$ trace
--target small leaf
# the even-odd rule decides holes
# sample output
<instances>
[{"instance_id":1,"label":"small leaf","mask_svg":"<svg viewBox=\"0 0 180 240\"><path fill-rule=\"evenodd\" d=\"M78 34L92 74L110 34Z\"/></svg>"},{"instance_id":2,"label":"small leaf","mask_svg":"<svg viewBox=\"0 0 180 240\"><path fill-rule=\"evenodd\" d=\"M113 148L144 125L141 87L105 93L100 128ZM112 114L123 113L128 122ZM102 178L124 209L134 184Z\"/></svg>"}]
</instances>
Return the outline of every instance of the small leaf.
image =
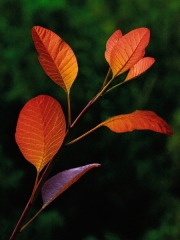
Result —
<instances>
[{"instance_id":1,"label":"small leaf","mask_svg":"<svg viewBox=\"0 0 180 240\"><path fill-rule=\"evenodd\" d=\"M39 60L44 70L49 77L56 83L60 86L68 93L69 93L71 87L77 75L78 69L77 61L73 51L72 50L68 44L61 39L58 35L51 31L45 28L38 26L34 26L32 29L32 38L33 38L36 49L39 54Z\"/></svg>"},{"instance_id":2,"label":"small leaf","mask_svg":"<svg viewBox=\"0 0 180 240\"><path fill-rule=\"evenodd\" d=\"M18 145L22 153L26 159L35 166L39 173L47 163L47 162L51 160L57 152L62 144L65 136L66 126L64 114L60 105L58 101L49 96L45 95L40 95L27 102L20 112L16 128L15 138Z\"/></svg>"},{"instance_id":3,"label":"small leaf","mask_svg":"<svg viewBox=\"0 0 180 240\"><path fill-rule=\"evenodd\" d=\"M114 46L112 50L110 55L110 59L109 63L113 73L113 77L115 77L131 68L134 64L135 64L144 56L145 52L145 47L148 45L149 41L150 33L149 29L145 28L139 28L134 30L133 30L122 37L117 42Z\"/></svg>"},{"instance_id":4,"label":"small leaf","mask_svg":"<svg viewBox=\"0 0 180 240\"><path fill-rule=\"evenodd\" d=\"M155 59L151 57L146 57L141 59L134 65L132 66L134 67L131 67L129 72L125 80L123 81L128 81L140 75L146 71L147 69L151 67L151 66L155 61Z\"/></svg>"},{"instance_id":5,"label":"small leaf","mask_svg":"<svg viewBox=\"0 0 180 240\"><path fill-rule=\"evenodd\" d=\"M42 208L44 208L57 197L74 183L89 170L95 167L99 167L101 165L96 163L95 164L91 164L63 171L52 177L46 181L42 188L42 192L43 206Z\"/></svg>"},{"instance_id":6,"label":"small leaf","mask_svg":"<svg viewBox=\"0 0 180 240\"><path fill-rule=\"evenodd\" d=\"M108 40L106 44L106 48L105 55L106 61L109 63L110 62L110 58L111 52L116 43L120 40L119 39L123 36L121 31L120 30L116 30L111 36Z\"/></svg>"},{"instance_id":7,"label":"small leaf","mask_svg":"<svg viewBox=\"0 0 180 240\"><path fill-rule=\"evenodd\" d=\"M134 130L150 130L161 133L169 135L172 135L172 128L161 118L153 112L151 111L142 111L138 110L134 112L133 113L120 115L113 117L103 122L96 127L105 126L109 128L111 130L117 133L130 132Z\"/></svg>"}]
</instances>

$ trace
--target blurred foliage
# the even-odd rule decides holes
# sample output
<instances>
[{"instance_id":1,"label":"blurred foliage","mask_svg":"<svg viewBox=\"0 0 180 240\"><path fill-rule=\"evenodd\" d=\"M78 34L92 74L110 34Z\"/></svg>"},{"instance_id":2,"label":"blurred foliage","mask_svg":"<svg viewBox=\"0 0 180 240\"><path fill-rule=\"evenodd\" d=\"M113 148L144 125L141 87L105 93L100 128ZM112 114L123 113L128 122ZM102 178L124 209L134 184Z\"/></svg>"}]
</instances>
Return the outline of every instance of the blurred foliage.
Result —
<instances>
[{"instance_id":1,"label":"blurred foliage","mask_svg":"<svg viewBox=\"0 0 180 240\"><path fill-rule=\"evenodd\" d=\"M39 94L48 94L59 100L65 112L68 112L64 93L61 89L48 79L37 60L37 55L31 37L31 28L35 25L46 27L60 35L72 48L77 56L79 67L79 73L71 92L73 119L99 89L108 70L108 66L104 58L105 44L110 35L117 29L121 29L124 34L131 30L142 26L147 27L151 30L151 39L146 55L154 57L156 61L152 68L140 77L109 93L96 103L84 116L77 125L72 135L72 139L109 117L117 114L130 112L136 109L147 109L152 110L165 119L171 124L174 130L174 136L170 138L151 132L133 132L120 135L110 132L106 128L100 129L88 136L83 140L69 147L62 149L61 158L56 167L52 172L52 175L62 170L94 162L102 163L102 168L92 170L88 173L54 202L26 229L22 232L19 239L45 239L120 240L180 240L180 234L180 140L180 96L179 92L180 86L180 7L179 0L160 0L156 1L146 0L122 1L112 0L83 1L79 0L18 0L0 0L0 48L1 52L0 67L0 106L1 110L0 121L1 126L0 143L0 187L1 193L0 216L0 231L1 239L8 239L30 195L35 175L35 169L28 162L24 160L14 140L14 133L19 112L26 101ZM40 196L29 215L33 215L42 205ZM116 82L121 80L117 77Z\"/></svg>"}]
</instances>

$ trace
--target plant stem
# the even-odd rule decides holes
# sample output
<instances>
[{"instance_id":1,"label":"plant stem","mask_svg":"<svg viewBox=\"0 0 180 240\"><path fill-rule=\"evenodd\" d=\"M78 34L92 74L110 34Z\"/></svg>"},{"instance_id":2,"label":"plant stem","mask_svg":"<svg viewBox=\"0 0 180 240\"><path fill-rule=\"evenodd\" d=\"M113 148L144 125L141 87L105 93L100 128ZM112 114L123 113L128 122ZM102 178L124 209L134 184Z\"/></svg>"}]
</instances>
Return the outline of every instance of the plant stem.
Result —
<instances>
[{"instance_id":1,"label":"plant stem","mask_svg":"<svg viewBox=\"0 0 180 240\"><path fill-rule=\"evenodd\" d=\"M10 238L10 240L16 240L21 230L23 223L23 221L26 215L28 210L29 210L29 206L33 204L39 193L50 172L56 159L57 159L57 153L55 157L49 162L44 171L43 174L37 184L37 176L36 178L35 185L32 192L31 196L20 218ZM29 225L27 224L27 222L25 226ZM59 158L59 155L58 156Z\"/></svg>"},{"instance_id":2,"label":"plant stem","mask_svg":"<svg viewBox=\"0 0 180 240\"><path fill-rule=\"evenodd\" d=\"M102 88L106 85L107 81L111 71L111 68L109 67L106 77L103 83Z\"/></svg>"},{"instance_id":3,"label":"plant stem","mask_svg":"<svg viewBox=\"0 0 180 240\"><path fill-rule=\"evenodd\" d=\"M122 82L120 83L115 85L107 90L103 95L104 95L112 90L117 87L120 86L126 82Z\"/></svg>"},{"instance_id":4,"label":"plant stem","mask_svg":"<svg viewBox=\"0 0 180 240\"><path fill-rule=\"evenodd\" d=\"M92 132L101 126L101 124L98 125L85 133L77 138L71 141L64 145L66 146L74 143L78 141Z\"/></svg>"},{"instance_id":5,"label":"plant stem","mask_svg":"<svg viewBox=\"0 0 180 240\"><path fill-rule=\"evenodd\" d=\"M27 204L26 205L26 206L17 224L10 238L10 240L13 240L17 239L18 236L20 232L21 227L23 223L23 221L25 217L27 214L27 212L31 203L31 196Z\"/></svg>"},{"instance_id":6,"label":"plant stem","mask_svg":"<svg viewBox=\"0 0 180 240\"><path fill-rule=\"evenodd\" d=\"M34 196L34 194L36 190L38 183L39 175L39 171L36 176L35 184L34 185L31 196L31 202L32 204L32 200Z\"/></svg>"},{"instance_id":7,"label":"plant stem","mask_svg":"<svg viewBox=\"0 0 180 240\"><path fill-rule=\"evenodd\" d=\"M79 119L84 113L91 105L92 104L92 100L88 102L88 103L80 113L71 125L70 128L72 128L76 123Z\"/></svg>"},{"instance_id":8,"label":"plant stem","mask_svg":"<svg viewBox=\"0 0 180 240\"><path fill-rule=\"evenodd\" d=\"M113 79L112 77L110 81L109 79L109 82L104 86L102 88L98 94L91 100L88 102L88 103L80 113L71 125L70 128L72 128L76 123L79 119L90 106L97 100L98 100L99 97L102 96L103 93L111 83L114 79L114 76ZM106 74L109 75L109 74L110 73Z\"/></svg>"},{"instance_id":9,"label":"plant stem","mask_svg":"<svg viewBox=\"0 0 180 240\"><path fill-rule=\"evenodd\" d=\"M20 233L21 232L34 220L40 213L43 209L42 207L28 222L20 229Z\"/></svg>"},{"instance_id":10,"label":"plant stem","mask_svg":"<svg viewBox=\"0 0 180 240\"><path fill-rule=\"evenodd\" d=\"M25 208L24 209L23 213L22 213L18 222L10 238L10 240L14 240L17 239L18 236L20 232L21 226L22 228L23 221L27 214L28 209L29 211L29 206L31 205L33 196L34 196L34 192L36 191L37 184L38 182L39 172L38 174L37 172L35 181L31 196L30 197L30 198L27 203Z\"/></svg>"},{"instance_id":11,"label":"plant stem","mask_svg":"<svg viewBox=\"0 0 180 240\"><path fill-rule=\"evenodd\" d=\"M104 86L96 96L90 101L92 101L91 105L92 104L101 96L102 96L105 91L114 79L114 77L110 79L108 83Z\"/></svg>"},{"instance_id":12,"label":"plant stem","mask_svg":"<svg viewBox=\"0 0 180 240\"><path fill-rule=\"evenodd\" d=\"M70 99L70 95L68 91L67 95L67 99L68 109L68 129L70 127L71 123L71 112Z\"/></svg>"}]
</instances>

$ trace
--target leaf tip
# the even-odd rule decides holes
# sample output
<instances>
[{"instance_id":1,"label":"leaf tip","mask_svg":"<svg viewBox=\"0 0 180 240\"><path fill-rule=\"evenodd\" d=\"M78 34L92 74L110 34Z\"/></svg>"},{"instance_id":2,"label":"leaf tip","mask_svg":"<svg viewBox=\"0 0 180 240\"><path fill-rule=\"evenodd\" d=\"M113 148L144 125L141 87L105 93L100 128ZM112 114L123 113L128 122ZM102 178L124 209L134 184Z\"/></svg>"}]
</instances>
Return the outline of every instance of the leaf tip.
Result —
<instances>
[{"instance_id":1,"label":"leaf tip","mask_svg":"<svg viewBox=\"0 0 180 240\"><path fill-rule=\"evenodd\" d=\"M167 129L167 133L165 133L169 136L172 136L173 134L173 130L170 125L168 125L169 127Z\"/></svg>"}]
</instances>

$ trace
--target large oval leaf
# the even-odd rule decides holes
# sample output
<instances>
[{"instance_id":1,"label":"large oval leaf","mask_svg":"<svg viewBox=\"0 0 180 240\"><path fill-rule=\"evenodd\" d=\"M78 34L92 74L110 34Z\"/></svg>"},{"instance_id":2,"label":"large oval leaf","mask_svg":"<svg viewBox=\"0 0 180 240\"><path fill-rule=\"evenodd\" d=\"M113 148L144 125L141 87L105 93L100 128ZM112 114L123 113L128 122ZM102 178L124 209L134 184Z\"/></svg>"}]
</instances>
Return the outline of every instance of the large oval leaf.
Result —
<instances>
[{"instance_id":1,"label":"large oval leaf","mask_svg":"<svg viewBox=\"0 0 180 240\"><path fill-rule=\"evenodd\" d=\"M42 192L43 206L42 208L44 208L56 198L63 192L79 179L82 176L88 171L93 168L95 167L99 167L101 165L96 163L95 164L91 164L63 171L52 177L46 181L42 188Z\"/></svg>"},{"instance_id":2,"label":"large oval leaf","mask_svg":"<svg viewBox=\"0 0 180 240\"><path fill-rule=\"evenodd\" d=\"M117 76L122 73L126 71L132 67L135 64L144 56L145 52L145 48L148 44L149 43L150 33L149 29L145 28L139 28L134 30L133 30L122 37L117 42L114 46L111 52L110 59L109 63L113 73L113 77Z\"/></svg>"},{"instance_id":3,"label":"large oval leaf","mask_svg":"<svg viewBox=\"0 0 180 240\"><path fill-rule=\"evenodd\" d=\"M122 36L123 36L121 31L120 30L116 30L111 36L108 40L106 44L106 46L105 57L107 62L110 63L110 60L111 52L116 43L117 43Z\"/></svg>"},{"instance_id":4,"label":"large oval leaf","mask_svg":"<svg viewBox=\"0 0 180 240\"><path fill-rule=\"evenodd\" d=\"M111 130L118 133L129 132L135 130L150 130L161 133L169 135L172 135L172 128L161 118L158 115L151 111L142 111L138 110L134 112L133 113L120 115L113 117L105 121L98 125L98 127L102 126L106 126L107 127Z\"/></svg>"},{"instance_id":5,"label":"large oval leaf","mask_svg":"<svg viewBox=\"0 0 180 240\"><path fill-rule=\"evenodd\" d=\"M67 92L69 93L71 87L77 75L78 69L77 61L74 53L68 44L61 39L58 35L51 31L45 28L38 26L34 26L32 29L32 37L34 41L35 46L39 54L39 60L44 70L49 77L56 83L60 86Z\"/></svg>"},{"instance_id":6,"label":"large oval leaf","mask_svg":"<svg viewBox=\"0 0 180 240\"><path fill-rule=\"evenodd\" d=\"M25 158L35 166L39 173L45 165L53 158L62 144L65 136L66 126L64 114L60 105L55 99L49 96L45 95L40 95L27 102L20 112L16 128L15 138L18 145L21 151Z\"/></svg>"},{"instance_id":7,"label":"large oval leaf","mask_svg":"<svg viewBox=\"0 0 180 240\"><path fill-rule=\"evenodd\" d=\"M134 67L131 67L125 80L123 81L128 81L140 75L146 71L147 69L151 67L151 66L155 61L155 59L151 57L146 57L141 59L134 65L132 66Z\"/></svg>"}]
</instances>

